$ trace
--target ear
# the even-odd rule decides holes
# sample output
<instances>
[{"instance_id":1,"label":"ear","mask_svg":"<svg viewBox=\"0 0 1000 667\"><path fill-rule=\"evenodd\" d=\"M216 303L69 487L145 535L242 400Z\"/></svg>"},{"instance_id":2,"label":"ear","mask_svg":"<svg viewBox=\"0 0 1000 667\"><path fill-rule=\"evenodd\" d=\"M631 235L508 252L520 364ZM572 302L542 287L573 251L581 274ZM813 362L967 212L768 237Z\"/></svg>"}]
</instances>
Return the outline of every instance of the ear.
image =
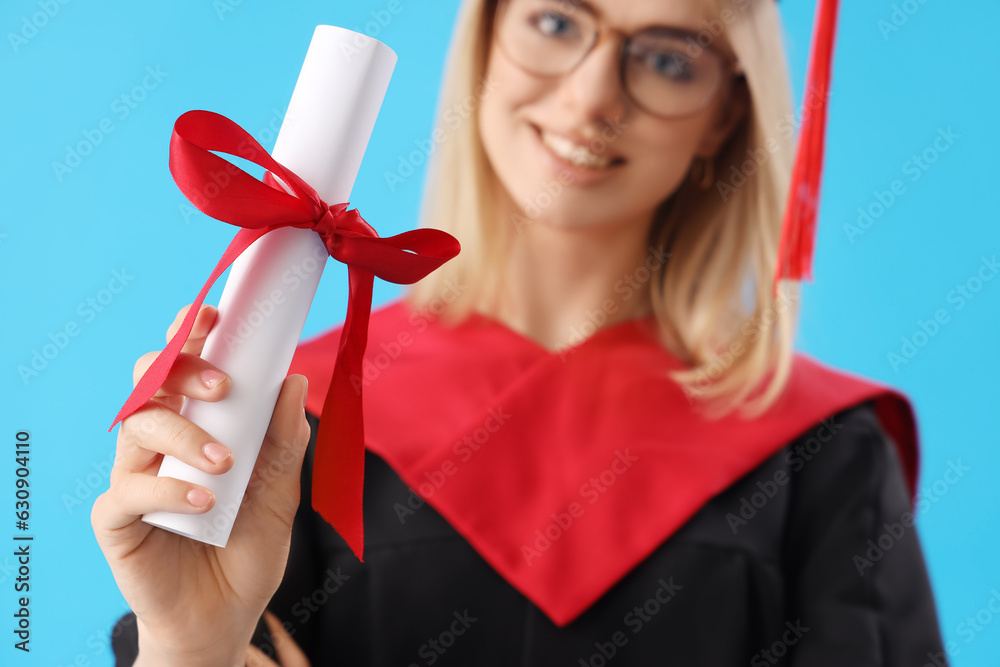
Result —
<instances>
[{"instance_id":1,"label":"ear","mask_svg":"<svg viewBox=\"0 0 1000 667\"><path fill-rule=\"evenodd\" d=\"M707 126L695 154L703 158L713 158L725 143L733 130L744 118L748 114L750 106L750 94L745 79L739 78L731 84L728 92L717 106L712 124Z\"/></svg>"}]
</instances>

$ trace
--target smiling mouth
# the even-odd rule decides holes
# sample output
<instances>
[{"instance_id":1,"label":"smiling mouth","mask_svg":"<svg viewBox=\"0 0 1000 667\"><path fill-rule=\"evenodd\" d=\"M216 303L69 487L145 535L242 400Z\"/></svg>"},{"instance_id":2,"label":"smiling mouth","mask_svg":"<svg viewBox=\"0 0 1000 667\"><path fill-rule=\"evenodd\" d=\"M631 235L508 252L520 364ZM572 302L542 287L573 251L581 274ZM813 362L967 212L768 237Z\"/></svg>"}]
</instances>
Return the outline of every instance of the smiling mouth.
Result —
<instances>
[{"instance_id":1,"label":"smiling mouth","mask_svg":"<svg viewBox=\"0 0 1000 667\"><path fill-rule=\"evenodd\" d=\"M536 126L532 126L543 144L557 157L577 167L598 170L602 170L623 164L625 160L620 157L611 157L594 153L586 146L579 145L564 137L551 133Z\"/></svg>"}]
</instances>

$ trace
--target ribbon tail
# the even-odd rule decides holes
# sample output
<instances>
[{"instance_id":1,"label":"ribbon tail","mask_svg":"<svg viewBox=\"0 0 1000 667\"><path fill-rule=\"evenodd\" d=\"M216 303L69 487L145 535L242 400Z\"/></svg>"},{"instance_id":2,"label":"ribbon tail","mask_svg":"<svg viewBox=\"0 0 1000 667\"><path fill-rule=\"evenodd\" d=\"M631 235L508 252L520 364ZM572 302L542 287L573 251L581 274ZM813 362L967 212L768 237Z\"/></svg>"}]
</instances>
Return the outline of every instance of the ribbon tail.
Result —
<instances>
[{"instance_id":1,"label":"ribbon tail","mask_svg":"<svg viewBox=\"0 0 1000 667\"><path fill-rule=\"evenodd\" d=\"M389 237L341 235L338 243L331 253L337 261L369 271L381 279L398 284L411 284L423 278L459 253L460 246L457 240L443 231L425 228L413 230Z\"/></svg>"},{"instance_id":2,"label":"ribbon tail","mask_svg":"<svg viewBox=\"0 0 1000 667\"><path fill-rule=\"evenodd\" d=\"M179 355L192 330L194 322L207 294L215 282L240 254L255 241L266 233L270 229L241 229L232 240L187 313L179 329L140 379L108 430L112 430L116 424L128 417L150 399L164 382L173 364Z\"/></svg>"},{"instance_id":3,"label":"ribbon tail","mask_svg":"<svg viewBox=\"0 0 1000 667\"><path fill-rule=\"evenodd\" d=\"M364 533L363 520L364 439L362 387L364 353L366 349L374 279L372 272L349 265L349 302L333 373L320 418L314 462L312 497L313 507L342 537L359 560L363 562Z\"/></svg>"}]
</instances>

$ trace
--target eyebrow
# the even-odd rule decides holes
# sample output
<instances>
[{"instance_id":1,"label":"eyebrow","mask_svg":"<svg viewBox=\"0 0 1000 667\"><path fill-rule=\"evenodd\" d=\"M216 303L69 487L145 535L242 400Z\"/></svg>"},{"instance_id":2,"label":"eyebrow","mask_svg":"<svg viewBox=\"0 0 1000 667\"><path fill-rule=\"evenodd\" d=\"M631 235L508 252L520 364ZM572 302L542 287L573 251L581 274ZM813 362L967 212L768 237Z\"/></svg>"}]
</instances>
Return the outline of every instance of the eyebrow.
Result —
<instances>
[{"instance_id":1,"label":"eyebrow","mask_svg":"<svg viewBox=\"0 0 1000 667\"><path fill-rule=\"evenodd\" d=\"M599 10L585 0L558 0L559 4L574 5L581 7L598 17L602 17L600 10Z\"/></svg>"},{"instance_id":2,"label":"eyebrow","mask_svg":"<svg viewBox=\"0 0 1000 667\"><path fill-rule=\"evenodd\" d=\"M684 27L654 23L645 25L628 33L633 35L648 32L660 32L677 35L684 37L696 38L698 35L698 31ZM601 20L605 20L605 17L601 11L586 0L549 0L549 2L563 7L570 6L573 10L580 9Z\"/></svg>"}]
</instances>

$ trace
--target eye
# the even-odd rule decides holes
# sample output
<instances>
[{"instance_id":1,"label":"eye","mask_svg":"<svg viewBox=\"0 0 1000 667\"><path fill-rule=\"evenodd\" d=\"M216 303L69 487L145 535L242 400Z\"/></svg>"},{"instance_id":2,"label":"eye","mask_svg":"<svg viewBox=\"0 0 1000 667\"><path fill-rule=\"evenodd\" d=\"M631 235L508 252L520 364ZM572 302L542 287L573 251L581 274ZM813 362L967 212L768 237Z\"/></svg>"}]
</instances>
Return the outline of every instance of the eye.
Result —
<instances>
[{"instance_id":1,"label":"eye","mask_svg":"<svg viewBox=\"0 0 1000 667\"><path fill-rule=\"evenodd\" d=\"M569 16L552 11L544 11L537 15L529 18L529 22L541 33L546 36L563 38L576 37L580 35L576 24Z\"/></svg>"},{"instance_id":2,"label":"eye","mask_svg":"<svg viewBox=\"0 0 1000 667\"><path fill-rule=\"evenodd\" d=\"M695 73L692 61L684 54L674 51L667 52L650 52L641 55L642 64L651 70L658 76L672 81L683 82L691 81L694 77Z\"/></svg>"}]
</instances>

